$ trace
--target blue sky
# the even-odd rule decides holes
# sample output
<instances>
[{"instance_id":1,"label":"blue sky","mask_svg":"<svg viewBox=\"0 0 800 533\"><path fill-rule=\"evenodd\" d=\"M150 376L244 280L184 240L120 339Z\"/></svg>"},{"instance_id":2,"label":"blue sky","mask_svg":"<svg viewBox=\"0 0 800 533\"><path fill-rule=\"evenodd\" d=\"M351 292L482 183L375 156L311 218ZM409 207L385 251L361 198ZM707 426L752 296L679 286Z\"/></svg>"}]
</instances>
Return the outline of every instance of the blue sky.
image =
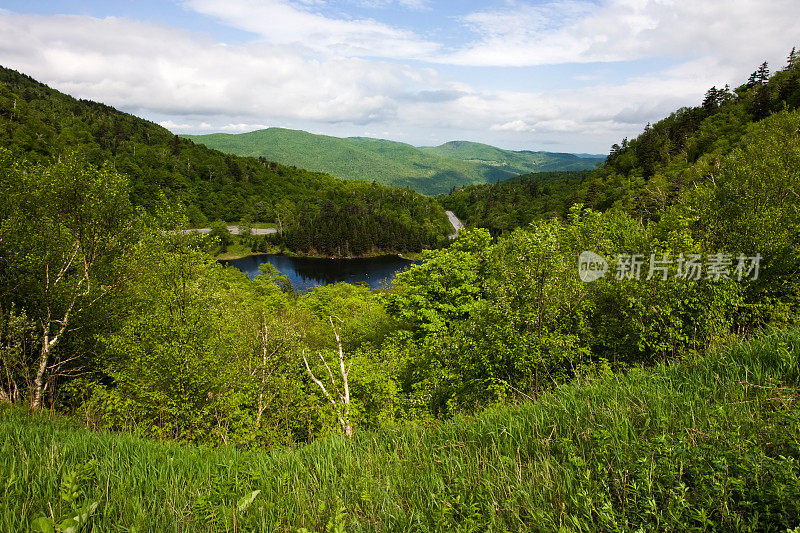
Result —
<instances>
[{"instance_id":1,"label":"blue sky","mask_svg":"<svg viewBox=\"0 0 800 533\"><path fill-rule=\"evenodd\" d=\"M800 45L800 2L793 0L753 1L617 0L491 1L438 2L430 0L287 0L35 1L0 0L0 64L22 71L73 96L100 101L154 121L178 133L242 132L274 125L333 135L382 137L418 145L434 145L450 140L471 140L514 149L606 153L613 142L638 134L646 123L655 121L681 106L698 104L709 86L740 85L762 60L780 69L791 46Z\"/></svg>"}]
</instances>

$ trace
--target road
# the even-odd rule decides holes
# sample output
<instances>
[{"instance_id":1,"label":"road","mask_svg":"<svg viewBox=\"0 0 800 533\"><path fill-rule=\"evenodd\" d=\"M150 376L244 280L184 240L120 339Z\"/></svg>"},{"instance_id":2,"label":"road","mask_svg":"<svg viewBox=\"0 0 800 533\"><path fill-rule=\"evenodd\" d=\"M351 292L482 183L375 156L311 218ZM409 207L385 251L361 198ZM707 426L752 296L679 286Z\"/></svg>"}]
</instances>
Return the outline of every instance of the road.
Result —
<instances>
[{"instance_id":1,"label":"road","mask_svg":"<svg viewBox=\"0 0 800 533\"><path fill-rule=\"evenodd\" d=\"M462 222L458 219L452 211L445 211L456 233L449 235L450 240L457 238L459 230L465 227Z\"/></svg>"},{"instance_id":2,"label":"road","mask_svg":"<svg viewBox=\"0 0 800 533\"><path fill-rule=\"evenodd\" d=\"M264 229L258 228L251 228L251 235L262 235L273 234L277 233L277 229L273 228L268 228ZM211 228L197 228L193 229L178 230L180 233L187 234L193 232L197 232L203 234L211 233ZM238 235L239 233L239 226L227 226L227 228L231 234Z\"/></svg>"},{"instance_id":3,"label":"road","mask_svg":"<svg viewBox=\"0 0 800 533\"><path fill-rule=\"evenodd\" d=\"M449 220L455 231L456 232L448 236L451 240L457 238L459 230L464 228L463 224L455 215L452 211L446 211ZM258 228L252 228L251 233L253 235L265 235L278 233L276 228L268 228L264 229ZM187 234L193 232L204 234L210 233L211 228L197 228L193 229L178 230L180 233ZM231 234L238 235L239 233L239 226L227 226L227 228Z\"/></svg>"}]
</instances>

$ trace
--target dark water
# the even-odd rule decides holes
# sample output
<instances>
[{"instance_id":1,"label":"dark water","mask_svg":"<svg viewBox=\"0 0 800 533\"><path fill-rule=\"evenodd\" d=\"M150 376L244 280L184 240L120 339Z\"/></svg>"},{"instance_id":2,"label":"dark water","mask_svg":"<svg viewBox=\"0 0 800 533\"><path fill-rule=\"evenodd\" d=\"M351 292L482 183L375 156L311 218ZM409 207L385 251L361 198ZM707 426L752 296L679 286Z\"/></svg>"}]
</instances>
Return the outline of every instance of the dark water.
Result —
<instances>
[{"instance_id":1,"label":"dark water","mask_svg":"<svg viewBox=\"0 0 800 533\"><path fill-rule=\"evenodd\" d=\"M340 282L356 283L365 282L372 288L389 285L397 272L407 270L411 265L419 263L394 256L349 259L305 258L290 257L281 255L268 254L242 258L223 262L241 270L252 279L259 273L259 265L265 262L270 262L283 274L288 276L294 289L301 291L309 290L317 285L325 285Z\"/></svg>"}]
</instances>

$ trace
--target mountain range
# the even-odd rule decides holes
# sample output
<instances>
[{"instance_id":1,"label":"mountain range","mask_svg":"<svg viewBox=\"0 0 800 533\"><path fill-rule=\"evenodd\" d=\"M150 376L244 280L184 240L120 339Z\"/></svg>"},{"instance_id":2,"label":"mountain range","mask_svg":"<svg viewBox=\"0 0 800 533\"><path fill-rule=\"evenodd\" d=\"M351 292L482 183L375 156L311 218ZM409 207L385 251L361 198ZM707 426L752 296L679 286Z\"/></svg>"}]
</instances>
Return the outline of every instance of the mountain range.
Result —
<instances>
[{"instance_id":1,"label":"mountain range","mask_svg":"<svg viewBox=\"0 0 800 533\"><path fill-rule=\"evenodd\" d=\"M74 155L90 167L107 167L125 176L131 203L153 213L168 207L185 214L189 225L203 226L214 220L227 221L278 222L280 245L296 253L333 256L415 252L444 243L452 229L444 209L434 198L405 190L362 181L344 181L323 173L310 171L265 160L222 153L179 137L161 126L101 103L75 99L14 70L0 67L0 163L3 158L47 165Z\"/></svg>"},{"instance_id":2,"label":"mountain range","mask_svg":"<svg viewBox=\"0 0 800 533\"><path fill-rule=\"evenodd\" d=\"M461 186L496 182L531 172L540 172L593 169L606 158L602 155L557 153L540 151L513 151L475 142L453 141L434 147L418 147L400 142L364 137L342 138L283 128L270 128L236 135L221 133L182 136L207 147L236 155L257 157L284 164L327 173L338 178L371 181L391 186L408 187L425 194L434 195L446 193Z\"/></svg>"}]
</instances>

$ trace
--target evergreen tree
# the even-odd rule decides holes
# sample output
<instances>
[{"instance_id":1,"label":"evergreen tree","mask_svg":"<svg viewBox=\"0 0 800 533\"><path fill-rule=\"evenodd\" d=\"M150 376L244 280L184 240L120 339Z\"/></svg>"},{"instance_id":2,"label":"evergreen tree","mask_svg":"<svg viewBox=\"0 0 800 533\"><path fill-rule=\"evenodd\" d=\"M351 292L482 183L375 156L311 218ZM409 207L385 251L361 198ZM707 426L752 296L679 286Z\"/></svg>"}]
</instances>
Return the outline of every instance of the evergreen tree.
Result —
<instances>
[{"instance_id":1,"label":"evergreen tree","mask_svg":"<svg viewBox=\"0 0 800 533\"><path fill-rule=\"evenodd\" d=\"M757 83L757 78L758 72L754 71L749 77L747 82L746 85L748 88L754 87Z\"/></svg>"},{"instance_id":2,"label":"evergreen tree","mask_svg":"<svg viewBox=\"0 0 800 533\"><path fill-rule=\"evenodd\" d=\"M756 82L761 85L763 85L767 83L769 79L770 72L769 71L768 64L765 60L760 66L757 71L756 76Z\"/></svg>"},{"instance_id":3,"label":"evergreen tree","mask_svg":"<svg viewBox=\"0 0 800 533\"><path fill-rule=\"evenodd\" d=\"M706 93L703 101L702 106L706 111L710 112L715 111L717 107L719 102L720 93L714 85Z\"/></svg>"},{"instance_id":4,"label":"evergreen tree","mask_svg":"<svg viewBox=\"0 0 800 533\"><path fill-rule=\"evenodd\" d=\"M655 172L655 168L658 158L656 141L656 134L649 122L639 138L639 142L636 146L636 155L642 169L643 177L647 179L653 176Z\"/></svg>"},{"instance_id":5,"label":"evergreen tree","mask_svg":"<svg viewBox=\"0 0 800 533\"><path fill-rule=\"evenodd\" d=\"M787 59L787 64L784 70L786 71L790 70L796 66L800 57L796 51L796 47L793 47Z\"/></svg>"}]
</instances>

